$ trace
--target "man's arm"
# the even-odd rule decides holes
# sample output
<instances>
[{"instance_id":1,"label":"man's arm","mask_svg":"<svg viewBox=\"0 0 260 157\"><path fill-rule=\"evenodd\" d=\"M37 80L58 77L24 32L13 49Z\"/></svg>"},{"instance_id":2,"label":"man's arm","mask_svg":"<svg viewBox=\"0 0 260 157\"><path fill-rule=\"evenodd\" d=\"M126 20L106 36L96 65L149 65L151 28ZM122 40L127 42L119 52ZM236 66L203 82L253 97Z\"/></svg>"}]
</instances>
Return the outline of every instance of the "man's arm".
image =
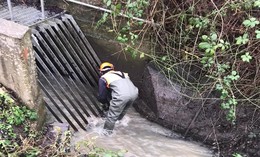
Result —
<instances>
[{"instance_id":1,"label":"man's arm","mask_svg":"<svg viewBox=\"0 0 260 157\"><path fill-rule=\"evenodd\" d=\"M106 86L106 81L102 78L99 79L99 84L98 86L99 88L98 101L103 104L108 103L109 103L107 99L108 97L109 92Z\"/></svg>"}]
</instances>

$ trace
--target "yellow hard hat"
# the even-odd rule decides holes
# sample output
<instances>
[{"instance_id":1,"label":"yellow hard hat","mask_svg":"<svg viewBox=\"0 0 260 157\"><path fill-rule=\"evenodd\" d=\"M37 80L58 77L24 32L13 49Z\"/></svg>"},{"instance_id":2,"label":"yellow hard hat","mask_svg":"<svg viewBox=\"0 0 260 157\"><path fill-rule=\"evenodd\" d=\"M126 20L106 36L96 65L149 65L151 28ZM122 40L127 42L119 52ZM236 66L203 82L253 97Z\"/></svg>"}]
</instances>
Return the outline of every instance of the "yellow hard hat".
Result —
<instances>
[{"instance_id":1,"label":"yellow hard hat","mask_svg":"<svg viewBox=\"0 0 260 157\"><path fill-rule=\"evenodd\" d=\"M100 69L99 69L101 72L111 70L115 69L114 68L113 64L112 64L108 62L104 62L100 65Z\"/></svg>"}]
</instances>

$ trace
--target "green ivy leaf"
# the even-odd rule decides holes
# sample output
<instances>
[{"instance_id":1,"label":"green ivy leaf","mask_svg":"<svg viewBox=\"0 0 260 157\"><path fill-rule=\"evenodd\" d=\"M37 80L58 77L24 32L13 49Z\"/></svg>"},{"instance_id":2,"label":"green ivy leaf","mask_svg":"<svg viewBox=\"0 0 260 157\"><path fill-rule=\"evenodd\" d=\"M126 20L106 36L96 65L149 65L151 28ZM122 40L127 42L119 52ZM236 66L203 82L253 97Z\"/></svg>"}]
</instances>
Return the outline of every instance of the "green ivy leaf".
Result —
<instances>
[{"instance_id":1,"label":"green ivy leaf","mask_svg":"<svg viewBox=\"0 0 260 157\"><path fill-rule=\"evenodd\" d=\"M250 26L250 20L247 20L243 21L243 23L246 27Z\"/></svg>"},{"instance_id":2,"label":"green ivy leaf","mask_svg":"<svg viewBox=\"0 0 260 157\"><path fill-rule=\"evenodd\" d=\"M106 4L108 6L110 6L112 2L111 0L108 0Z\"/></svg>"},{"instance_id":3,"label":"green ivy leaf","mask_svg":"<svg viewBox=\"0 0 260 157\"><path fill-rule=\"evenodd\" d=\"M260 9L260 0L256 0L254 3L254 7L259 7Z\"/></svg>"},{"instance_id":4,"label":"green ivy leaf","mask_svg":"<svg viewBox=\"0 0 260 157\"><path fill-rule=\"evenodd\" d=\"M102 156L104 157L113 157L113 154L109 153L107 153Z\"/></svg>"},{"instance_id":5,"label":"green ivy leaf","mask_svg":"<svg viewBox=\"0 0 260 157\"><path fill-rule=\"evenodd\" d=\"M225 70L231 67L227 64L217 64L218 72L220 73L224 73L227 71Z\"/></svg>"},{"instance_id":6,"label":"green ivy leaf","mask_svg":"<svg viewBox=\"0 0 260 157\"><path fill-rule=\"evenodd\" d=\"M249 53L250 52L246 52L245 54L241 56L241 59L245 62L251 62L249 61L253 58L252 57Z\"/></svg>"},{"instance_id":7,"label":"green ivy leaf","mask_svg":"<svg viewBox=\"0 0 260 157\"><path fill-rule=\"evenodd\" d=\"M243 24L247 27L253 28L254 27L259 24L259 21L255 18L253 17L247 20L243 21Z\"/></svg>"},{"instance_id":8,"label":"green ivy leaf","mask_svg":"<svg viewBox=\"0 0 260 157\"><path fill-rule=\"evenodd\" d=\"M139 20L138 25L142 26L140 25L143 25L144 22L140 21Z\"/></svg>"},{"instance_id":9,"label":"green ivy leaf","mask_svg":"<svg viewBox=\"0 0 260 157\"><path fill-rule=\"evenodd\" d=\"M137 52L136 51L132 51L131 54L132 57L135 58L137 57Z\"/></svg>"},{"instance_id":10,"label":"green ivy leaf","mask_svg":"<svg viewBox=\"0 0 260 157\"><path fill-rule=\"evenodd\" d=\"M245 44L249 41L248 36L248 34L246 33L242 36L240 36L236 38L236 44L238 45Z\"/></svg>"},{"instance_id":11,"label":"green ivy leaf","mask_svg":"<svg viewBox=\"0 0 260 157\"><path fill-rule=\"evenodd\" d=\"M207 49L211 48L211 44L210 44L207 42L202 42L199 44L199 48L203 49Z\"/></svg>"},{"instance_id":12,"label":"green ivy leaf","mask_svg":"<svg viewBox=\"0 0 260 157\"><path fill-rule=\"evenodd\" d=\"M260 39L260 30L256 30L255 32L256 34L256 38L259 39Z\"/></svg>"},{"instance_id":13,"label":"green ivy leaf","mask_svg":"<svg viewBox=\"0 0 260 157\"><path fill-rule=\"evenodd\" d=\"M220 90L219 91L223 89L223 86L220 84L216 84L216 90Z\"/></svg>"},{"instance_id":14,"label":"green ivy leaf","mask_svg":"<svg viewBox=\"0 0 260 157\"><path fill-rule=\"evenodd\" d=\"M212 41L216 41L217 39L217 34L216 33L212 33L211 38Z\"/></svg>"},{"instance_id":15,"label":"green ivy leaf","mask_svg":"<svg viewBox=\"0 0 260 157\"><path fill-rule=\"evenodd\" d=\"M11 144L11 141L7 140L0 140L0 145L5 146L7 146Z\"/></svg>"},{"instance_id":16,"label":"green ivy leaf","mask_svg":"<svg viewBox=\"0 0 260 157\"><path fill-rule=\"evenodd\" d=\"M118 36L117 39L119 41L123 41L123 38L120 36Z\"/></svg>"},{"instance_id":17,"label":"green ivy leaf","mask_svg":"<svg viewBox=\"0 0 260 157\"><path fill-rule=\"evenodd\" d=\"M119 4L116 5L116 9L119 10L121 10L122 6L120 2Z\"/></svg>"},{"instance_id":18,"label":"green ivy leaf","mask_svg":"<svg viewBox=\"0 0 260 157\"><path fill-rule=\"evenodd\" d=\"M202 35L202 39L203 41L207 41L208 40L208 36L206 35Z\"/></svg>"},{"instance_id":19,"label":"green ivy leaf","mask_svg":"<svg viewBox=\"0 0 260 157\"><path fill-rule=\"evenodd\" d=\"M231 99L229 99L228 102L230 104L234 105L234 106L238 104L237 100L233 98Z\"/></svg>"},{"instance_id":20,"label":"green ivy leaf","mask_svg":"<svg viewBox=\"0 0 260 157\"><path fill-rule=\"evenodd\" d=\"M237 72L236 71L232 71L230 76L229 74L226 78L233 81L238 80L238 78L241 76L237 75Z\"/></svg>"},{"instance_id":21,"label":"green ivy leaf","mask_svg":"<svg viewBox=\"0 0 260 157\"><path fill-rule=\"evenodd\" d=\"M228 103L222 103L221 106L222 109L229 109L230 108L230 104Z\"/></svg>"},{"instance_id":22,"label":"green ivy leaf","mask_svg":"<svg viewBox=\"0 0 260 157\"><path fill-rule=\"evenodd\" d=\"M145 54L143 53L141 53L140 56L140 58L144 58Z\"/></svg>"}]
</instances>

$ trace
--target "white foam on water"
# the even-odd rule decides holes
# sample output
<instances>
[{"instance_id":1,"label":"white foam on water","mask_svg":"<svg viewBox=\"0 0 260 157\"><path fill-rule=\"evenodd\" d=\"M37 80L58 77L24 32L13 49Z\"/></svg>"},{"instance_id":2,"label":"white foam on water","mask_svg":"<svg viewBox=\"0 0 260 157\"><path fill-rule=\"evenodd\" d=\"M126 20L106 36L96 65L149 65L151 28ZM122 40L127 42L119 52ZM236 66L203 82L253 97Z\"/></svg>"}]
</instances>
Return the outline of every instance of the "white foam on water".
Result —
<instances>
[{"instance_id":1,"label":"white foam on water","mask_svg":"<svg viewBox=\"0 0 260 157\"><path fill-rule=\"evenodd\" d=\"M162 127L143 118L132 108L128 112L124 118L120 121L116 122L115 127L113 133L108 135L104 132L103 127L105 120L104 118L91 119L90 122L91 127L89 127L87 131L79 132L75 133L71 141L75 144L80 141L85 140L92 139L97 146L105 149L117 151L122 150L128 150L124 157L189 157L213 157L212 152L201 144L196 142L186 141L179 135L166 128Z\"/></svg>"},{"instance_id":2,"label":"white foam on water","mask_svg":"<svg viewBox=\"0 0 260 157\"><path fill-rule=\"evenodd\" d=\"M118 120L116 123L116 125L120 126L124 126L124 127L128 126L128 124L131 120L131 118L127 115L125 115L122 120Z\"/></svg>"}]
</instances>

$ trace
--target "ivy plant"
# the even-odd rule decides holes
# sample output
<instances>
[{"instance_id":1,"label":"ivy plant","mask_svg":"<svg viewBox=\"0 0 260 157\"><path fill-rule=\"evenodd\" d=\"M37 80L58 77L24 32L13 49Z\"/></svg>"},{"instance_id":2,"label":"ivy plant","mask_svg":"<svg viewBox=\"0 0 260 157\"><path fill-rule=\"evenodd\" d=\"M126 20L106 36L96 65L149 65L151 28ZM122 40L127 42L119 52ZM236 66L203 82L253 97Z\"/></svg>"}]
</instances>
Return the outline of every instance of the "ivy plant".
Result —
<instances>
[{"instance_id":1,"label":"ivy plant","mask_svg":"<svg viewBox=\"0 0 260 157\"><path fill-rule=\"evenodd\" d=\"M231 92L232 87L231 85L233 81L237 81L240 77L237 73L236 71L232 71L230 75L224 76L224 78L223 79L219 79L219 83L216 84L216 90L220 91L221 95L220 98L222 99L221 108L228 111L227 116L226 116L229 121L235 122L236 115L235 110L238 103L234 96Z\"/></svg>"},{"instance_id":2,"label":"ivy plant","mask_svg":"<svg viewBox=\"0 0 260 157\"><path fill-rule=\"evenodd\" d=\"M240 154L238 153L234 153L233 152L232 157L244 157Z\"/></svg>"},{"instance_id":3,"label":"ivy plant","mask_svg":"<svg viewBox=\"0 0 260 157\"><path fill-rule=\"evenodd\" d=\"M241 56L241 59L245 62L251 62L249 61L253 58L252 57L249 53L250 52L246 52L245 54Z\"/></svg>"},{"instance_id":4,"label":"ivy plant","mask_svg":"<svg viewBox=\"0 0 260 157\"><path fill-rule=\"evenodd\" d=\"M259 24L259 21L254 17L252 17L248 19L243 22L243 24L244 26L252 28Z\"/></svg>"},{"instance_id":5,"label":"ivy plant","mask_svg":"<svg viewBox=\"0 0 260 157\"><path fill-rule=\"evenodd\" d=\"M254 5L254 7L256 7L260 8L260 0L255 0Z\"/></svg>"},{"instance_id":6,"label":"ivy plant","mask_svg":"<svg viewBox=\"0 0 260 157\"><path fill-rule=\"evenodd\" d=\"M256 39L260 39L260 30L256 30L255 32L256 34Z\"/></svg>"},{"instance_id":7,"label":"ivy plant","mask_svg":"<svg viewBox=\"0 0 260 157\"><path fill-rule=\"evenodd\" d=\"M208 26L209 22L210 22L208 18L204 17L192 17L189 19L189 23L192 27L199 28L204 28Z\"/></svg>"},{"instance_id":8,"label":"ivy plant","mask_svg":"<svg viewBox=\"0 0 260 157\"><path fill-rule=\"evenodd\" d=\"M202 42L199 43L198 47L203 50L205 51L205 53L201 60L201 64L202 63L204 67L210 67L214 62L214 56L216 52L217 51L219 50L221 52L225 51L229 46L230 44L222 39L218 40L218 38L217 34L213 32L209 36L207 35L202 35Z\"/></svg>"},{"instance_id":9,"label":"ivy plant","mask_svg":"<svg viewBox=\"0 0 260 157\"><path fill-rule=\"evenodd\" d=\"M240 36L236 38L236 44L238 45L245 44L249 41L248 34L246 33L244 34L242 35L244 36Z\"/></svg>"}]
</instances>

